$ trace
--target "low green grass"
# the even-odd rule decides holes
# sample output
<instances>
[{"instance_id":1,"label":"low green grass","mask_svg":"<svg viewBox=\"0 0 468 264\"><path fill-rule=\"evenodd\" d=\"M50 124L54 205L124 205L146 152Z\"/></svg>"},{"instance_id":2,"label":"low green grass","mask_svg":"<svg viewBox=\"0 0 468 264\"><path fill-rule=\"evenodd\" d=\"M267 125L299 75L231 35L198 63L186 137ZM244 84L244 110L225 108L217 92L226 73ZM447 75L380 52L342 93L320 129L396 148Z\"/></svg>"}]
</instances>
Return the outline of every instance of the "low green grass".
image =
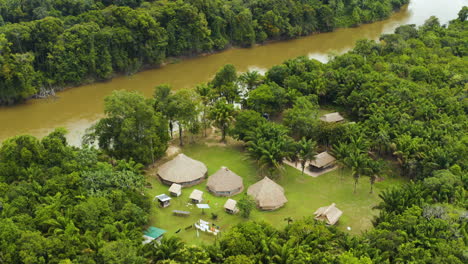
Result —
<instances>
[{"instance_id":1,"label":"low green grass","mask_svg":"<svg viewBox=\"0 0 468 264\"><path fill-rule=\"evenodd\" d=\"M201 232L197 235L197 231L193 228L185 230L199 219L215 223L224 232L237 223L253 220L263 220L278 228L283 228L286 224L285 218L301 219L305 216L311 216L317 208L328 205L334 202L344 212L337 225L339 229L354 234L360 233L371 228L371 220L378 212L372 208L379 203L378 193L391 185L401 184L403 180L390 178L375 184L374 189L374 194L369 194L370 186L368 178L361 178L358 186L357 193L353 194L353 179L348 171L335 170L316 178L306 175L301 175L300 171L289 166L285 165L285 171L277 182L284 187L288 203L278 210L267 212L255 209L248 220L244 219L239 215L230 215L224 212L223 207L228 197L215 197L206 190L206 181L196 186L183 189L181 197L173 198L169 207L161 209L155 201L150 214L150 224L157 227L167 230L169 235L173 235L180 229L177 235L190 244L210 243L216 239L212 235ZM214 174L221 166L225 166L244 178L244 192L231 198L239 200L250 185L261 179L258 172L256 164L247 158L240 146L207 146L203 144L193 144L185 147L182 151L187 155L205 163L208 168L208 175ZM206 209L204 215L200 209L188 204L189 196L193 189L198 189L204 191L204 200L209 203L211 209ZM161 184L153 172L149 172L148 179L153 188L147 189L147 195L152 197L164 193L168 194L168 186ZM191 215L187 217L173 216L171 210L179 210L190 211ZM211 213L219 214L217 220L211 220ZM351 231L346 230L349 225Z\"/></svg>"}]
</instances>

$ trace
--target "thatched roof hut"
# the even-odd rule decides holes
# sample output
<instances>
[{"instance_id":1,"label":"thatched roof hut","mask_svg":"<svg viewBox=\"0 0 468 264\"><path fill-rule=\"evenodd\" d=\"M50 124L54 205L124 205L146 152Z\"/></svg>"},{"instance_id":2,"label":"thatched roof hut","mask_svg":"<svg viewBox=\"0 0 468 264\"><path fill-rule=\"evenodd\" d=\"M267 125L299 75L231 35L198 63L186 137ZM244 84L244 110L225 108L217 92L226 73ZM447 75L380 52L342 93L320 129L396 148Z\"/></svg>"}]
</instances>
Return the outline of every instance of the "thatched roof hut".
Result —
<instances>
[{"instance_id":1,"label":"thatched roof hut","mask_svg":"<svg viewBox=\"0 0 468 264\"><path fill-rule=\"evenodd\" d=\"M321 153L320 153L315 156L315 160L314 160L310 162L310 166L311 166L318 169L324 169L332 166L335 164L336 158L331 155L327 152L326 151Z\"/></svg>"},{"instance_id":2,"label":"thatched roof hut","mask_svg":"<svg viewBox=\"0 0 468 264\"><path fill-rule=\"evenodd\" d=\"M191 199L192 203L199 203L203 200L202 195L203 197L203 192L197 189L194 189L191 194L190 193L189 199Z\"/></svg>"},{"instance_id":3,"label":"thatched roof hut","mask_svg":"<svg viewBox=\"0 0 468 264\"><path fill-rule=\"evenodd\" d=\"M241 177L225 167L224 166L208 178L207 187L210 192L217 196L231 196L240 193L244 188L243 184L243 180Z\"/></svg>"},{"instance_id":4,"label":"thatched roof hut","mask_svg":"<svg viewBox=\"0 0 468 264\"><path fill-rule=\"evenodd\" d=\"M237 205L237 201L236 201L232 199L228 199L224 205L225 210L229 213L234 214L238 212L239 211L236 205Z\"/></svg>"},{"instance_id":5,"label":"thatched roof hut","mask_svg":"<svg viewBox=\"0 0 468 264\"><path fill-rule=\"evenodd\" d=\"M315 216L315 219L322 221L326 221L325 222L330 225L333 225L338 221L342 214L342 211L337 208L335 203L333 203L329 206L327 206L319 208L318 210L314 212Z\"/></svg>"},{"instance_id":6,"label":"thatched roof hut","mask_svg":"<svg viewBox=\"0 0 468 264\"><path fill-rule=\"evenodd\" d=\"M325 122L332 123L340 122L344 121L344 118L337 112L332 113L326 114L320 117L320 121L321 120Z\"/></svg>"},{"instance_id":7,"label":"thatched roof hut","mask_svg":"<svg viewBox=\"0 0 468 264\"><path fill-rule=\"evenodd\" d=\"M198 184L203 180L207 173L207 167L201 162L190 158L183 154L179 154L173 159L165 163L159 167L158 171L158 175L161 179L164 184L171 185L175 183L182 185L182 187L192 186Z\"/></svg>"},{"instance_id":8,"label":"thatched roof hut","mask_svg":"<svg viewBox=\"0 0 468 264\"><path fill-rule=\"evenodd\" d=\"M181 191L182 187L180 184L174 183L173 183L169 189L169 191L168 189L169 193L173 196L176 196L177 197L181 195Z\"/></svg>"},{"instance_id":9,"label":"thatched roof hut","mask_svg":"<svg viewBox=\"0 0 468 264\"><path fill-rule=\"evenodd\" d=\"M287 199L284 194L284 189L279 185L267 177L249 187L247 193L252 196L255 200L259 208L263 210L274 210L279 208L283 206L287 201Z\"/></svg>"}]
</instances>

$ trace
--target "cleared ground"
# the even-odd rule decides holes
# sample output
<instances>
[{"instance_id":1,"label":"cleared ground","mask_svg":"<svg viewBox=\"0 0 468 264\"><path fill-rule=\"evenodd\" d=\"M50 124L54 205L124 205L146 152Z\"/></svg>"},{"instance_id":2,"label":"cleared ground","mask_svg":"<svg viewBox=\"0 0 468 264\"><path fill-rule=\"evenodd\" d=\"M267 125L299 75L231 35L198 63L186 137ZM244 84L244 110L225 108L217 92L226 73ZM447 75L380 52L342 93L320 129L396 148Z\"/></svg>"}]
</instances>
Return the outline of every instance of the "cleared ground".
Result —
<instances>
[{"instance_id":1,"label":"cleared ground","mask_svg":"<svg viewBox=\"0 0 468 264\"><path fill-rule=\"evenodd\" d=\"M212 235L200 232L198 237L195 228L184 229L194 224L199 218L211 222L221 227L221 232L227 230L232 226L243 221L260 220L266 221L279 228L287 225L286 218L300 219L305 216L311 216L317 208L328 205L334 202L343 211L343 215L337 225L343 231L356 234L371 228L371 220L378 212L372 209L379 202L378 193L389 186L402 183L402 179L388 178L375 184L374 194L369 193L370 187L369 178L364 177L359 180L357 193L353 195L353 180L349 171L335 170L315 178L305 175L301 175L300 171L286 165L283 175L276 181L284 187L286 196L289 201L283 208L270 212L254 210L249 220L244 219L239 215L230 215L224 212L223 205L228 198L212 196L206 189L206 181L196 186L183 189L181 197L173 198L168 208L160 208L156 201L151 209L150 224L167 230L169 235L178 235L186 242L194 244L208 243L216 240ZM182 152L191 157L205 163L208 168L208 175L214 174L221 166L225 166L244 178L244 192L230 198L239 200L246 191L249 186L262 178L257 170L256 164L247 158L241 146L209 146L201 143L189 145L183 148ZM206 210L204 215L200 209L188 204L188 198L193 189L198 189L204 191L204 200L209 203L211 209ZM155 175L155 170L149 170L148 175L148 181L153 186L145 191L149 197L164 193L168 194L168 187L159 182ZM172 215L172 210L182 210L191 212L190 217L181 217ZM219 214L217 220L211 220L211 213ZM349 225L351 231L346 230Z\"/></svg>"}]
</instances>

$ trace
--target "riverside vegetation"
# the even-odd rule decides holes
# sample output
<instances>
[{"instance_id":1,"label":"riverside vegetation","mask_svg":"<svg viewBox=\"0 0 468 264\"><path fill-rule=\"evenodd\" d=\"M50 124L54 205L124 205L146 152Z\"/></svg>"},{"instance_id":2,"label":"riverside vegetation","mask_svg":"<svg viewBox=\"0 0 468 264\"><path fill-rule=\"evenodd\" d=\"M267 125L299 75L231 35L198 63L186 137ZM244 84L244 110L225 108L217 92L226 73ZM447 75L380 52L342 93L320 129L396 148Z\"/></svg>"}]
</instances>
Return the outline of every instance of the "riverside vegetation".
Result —
<instances>
[{"instance_id":1,"label":"riverside vegetation","mask_svg":"<svg viewBox=\"0 0 468 264\"><path fill-rule=\"evenodd\" d=\"M0 78L0 104L14 104L35 95L45 95L63 87L110 79L116 74L127 74L136 72L145 67L159 66L168 57L192 55L224 49L232 45L241 46L248 46L268 40L287 39L303 36L318 32L327 32L339 27L348 27L383 19L388 17L392 12L408 2L408 0L334 0L330 1L308 0L302 1L280 0L256 0L238 1L216 0L158 1L124 0L118 1L96 0L81 0L77 1L61 0L33 1L3 0L0 3L0 61L1 65Z\"/></svg>"},{"instance_id":2,"label":"riverside vegetation","mask_svg":"<svg viewBox=\"0 0 468 264\"><path fill-rule=\"evenodd\" d=\"M238 76L233 65L224 66L209 83L200 85L195 89L172 92L169 86L156 87L154 98L148 99L134 92L117 91L106 99L106 116L87 132L86 142L99 141L100 150L67 146L63 130L57 130L41 140L28 136L18 136L5 141L0 148L0 261L7 263L407 263L467 263L468 206L466 89L467 85L468 10L466 6L448 26L442 26L434 16L419 28L409 25L399 27L394 34L383 35L380 42L360 40L354 49L324 64L304 57L293 59L272 68L263 76L251 71ZM165 236L161 244L141 245L143 226L148 223L149 199L142 195L144 180L139 163L148 164L164 155L174 122L185 128L181 133L200 134L213 123L223 134L244 141L249 157L263 169L261 174L280 178L284 158L298 162L307 157L300 148L309 144L308 151L314 151L314 145L329 149L336 155L340 166L350 169L357 185L365 178L372 184L388 163L395 163L401 176L413 179L410 183L385 190L380 195L379 214L373 221L374 229L357 236L352 236L309 218L296 219L284 228L278 228L262 222L251 221L237 225L224 233L216 244L199 246L187 244L176 237ZM328 125L317 120L318 107L325 104L340 108L353 123ZM242 109L234 108L233 102L241 103ZM179 145L187 144L181 134ZM269 114L271 121L264 119L264 114Z\"/></svg>"}]
</instances>

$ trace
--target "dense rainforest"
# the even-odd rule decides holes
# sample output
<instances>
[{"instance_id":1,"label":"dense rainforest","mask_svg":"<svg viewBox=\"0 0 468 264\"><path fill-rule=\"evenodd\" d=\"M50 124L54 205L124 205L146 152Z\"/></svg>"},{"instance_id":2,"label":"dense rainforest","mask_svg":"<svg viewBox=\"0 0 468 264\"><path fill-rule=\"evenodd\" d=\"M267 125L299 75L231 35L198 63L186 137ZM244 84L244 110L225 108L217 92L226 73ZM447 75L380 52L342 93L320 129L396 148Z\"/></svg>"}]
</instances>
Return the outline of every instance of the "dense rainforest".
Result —
<instances>
[{"instance_id":1,"label":"dense rainforest","mask_svg":"<svg viewBox=\"0 0 468 264\"><path fill-rule=\"evenodd\" d=\"M29 1L13 0L0 0L0 7L0 104L12 104L35 95L46 95L65 86L72 86L99 80L108 80L116 74L131 74L145 67L159 66L168 57L191 55L221 50L233 45L240 46L248 46L268 40L289 39L314 33L331 31L335 28L353 26L387 18L392 12L408 2L408 0L331 0L327 1L313 0L294 1L290 0L195 0L159 1L123 0L116 1L100 0L33 0Z\"/></svg>"},{"instance_id":2,"label":"dense rainforest","mask_svg":"<svg viewBox=\"0 0 468 264\"><path fill-rule=\"evenodd\" d=\"M468 241L467 106L468 60L468 7L463 7L458 18L446 26L433 17L418 29L412 25L401 26L392 34L382 35L379 42L362 40L349 53L333 58L327 65L304 57L292 59L272 68L263 76L256 72L238 74L232 65L223 66L210 83L198 85L196 89L173 91L166 85L156 86L154 98L148 99L135 92L115 91L105 102L105 117L89 130L85 138L85 144L98 140L99 150L89 147L76 148L67 145L64 131L59 129L40 140L30 136L18 136L5 141L0 148L0 263L301 263L468 263ZM276 177L284 159L301 161L308 159L304 150L316 149L318 145L331 151L337 158L339 165L350 169L356 181L365 177L372 182L379 173L379 167L389 163L403 176L413 180L402 186L389 188L380 194L379 215L373 220L374 228L358 236L350 235L307 217L296 219L283 229L259 222L248 222L238 225L223 233L215 244L199 246L186 244L176 237L166 236L161 243L142 245L142 232L148 221L149 199L142 194L145 183L140 163L149 164L164 155L175 122L181 127L179 141L183 146L183 133L202 134L207 127L213 125L221 131L222 140L228 136L244 141L246 152L265 169L264 173ZM324 105L333 106L353 122L330 124L317 120L318 108Z\"/></svg>"}]
</instances>

